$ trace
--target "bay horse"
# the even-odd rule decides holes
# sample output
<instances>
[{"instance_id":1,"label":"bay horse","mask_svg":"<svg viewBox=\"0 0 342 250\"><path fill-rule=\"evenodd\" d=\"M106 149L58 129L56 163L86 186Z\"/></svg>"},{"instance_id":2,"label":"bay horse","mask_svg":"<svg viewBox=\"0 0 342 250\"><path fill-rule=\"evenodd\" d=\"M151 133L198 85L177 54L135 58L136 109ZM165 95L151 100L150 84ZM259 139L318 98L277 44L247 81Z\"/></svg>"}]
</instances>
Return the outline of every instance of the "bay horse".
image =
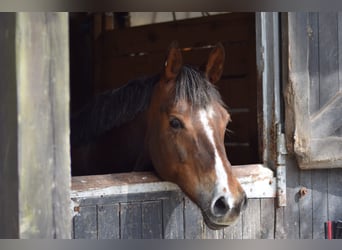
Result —
<instances>
[{"instance_id":1,"label":"bay horse","mask_svg":"<svg viewBox=\"0 0 342 250\"><path fill-rule=\"evenodd\" d=\"M187 196L201 209L205 223L212 229L220 229L234 223L246 205L247 199L244 191L237 179L233 174L231 165L227 158L224 143L224 137L230 116L214 84L218 82L222 74L225 57L224 47L219 43L211 51L203 71L191 66L183 64L182 53L177 43L173 42L169 47L163 70L158 75L133 80L120 88L103 93L98 96L71 120L72 168L73 175L79 175L148 170L154 169L156 173L161 179L176 183Z\"/></svg>"}]
</instances>

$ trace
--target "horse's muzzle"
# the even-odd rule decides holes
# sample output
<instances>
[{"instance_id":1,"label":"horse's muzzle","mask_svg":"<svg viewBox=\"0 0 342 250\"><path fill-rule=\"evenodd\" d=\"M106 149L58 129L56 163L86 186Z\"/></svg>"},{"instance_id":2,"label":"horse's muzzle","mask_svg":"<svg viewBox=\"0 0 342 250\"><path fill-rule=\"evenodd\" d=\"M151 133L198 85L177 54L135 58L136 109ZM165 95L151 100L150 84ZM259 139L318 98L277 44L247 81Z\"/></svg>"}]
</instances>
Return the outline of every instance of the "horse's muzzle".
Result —
<instances>
[{"instance_id":1,"label":"horse's muzzle","mask_svg":"<svg viewBox=\"0 0 342 250\"><path fill-rule=\"evenodd\" d=\"M211 203L210 209L204 210L203 213L204 220L208 227L212 229L217 230L235 224L242 211L246 209L247 203L247 197L244 191L240 196L238 200L231 204L231 201L229 201L229 197L225 195L221 195L214 197Z\"/></svg>"}]
</instances>

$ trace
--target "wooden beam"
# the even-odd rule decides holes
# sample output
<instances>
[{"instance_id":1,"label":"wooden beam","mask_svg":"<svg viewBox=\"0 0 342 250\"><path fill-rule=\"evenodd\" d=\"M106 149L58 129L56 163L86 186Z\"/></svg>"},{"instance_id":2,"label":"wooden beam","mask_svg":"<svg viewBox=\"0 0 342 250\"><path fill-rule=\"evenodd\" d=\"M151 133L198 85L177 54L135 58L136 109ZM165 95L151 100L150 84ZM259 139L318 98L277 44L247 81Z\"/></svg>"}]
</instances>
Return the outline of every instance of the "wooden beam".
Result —
<instances>
[{"instance_id":1,"label":"wooden beam","mask_svg":"<svg viewBox=\"0 0 342 250\"><path fill-rule=\"evenodd\" d=\"M132 173L109 174L105 175L80 176L72 177L71 198L76 200L88 197L100 197L133 193L138 193L161 192L179 190L179 187L174 183L162 181L153 172L134 172ZM249 199L250 198L275 197L276 183L273 173L270 169L266 168L260 164L254 164L250 165L234 166L233 170L246 192Z\"/></svg>"},{"instance_id":2,"label":"wooden beam","mask_svg":"<svg viewBox=\"0 0 342 250\"><path fill-rule=\"evenodd\" d=\"M66 13L17 13L16 18L16 56L18 119L18 161L19 183L19 238L71 238L71 214L69 210L70 202L69 194L70 186L69 127L69 93L68 26L68 17Z\"/></svg>"}]
</instances>

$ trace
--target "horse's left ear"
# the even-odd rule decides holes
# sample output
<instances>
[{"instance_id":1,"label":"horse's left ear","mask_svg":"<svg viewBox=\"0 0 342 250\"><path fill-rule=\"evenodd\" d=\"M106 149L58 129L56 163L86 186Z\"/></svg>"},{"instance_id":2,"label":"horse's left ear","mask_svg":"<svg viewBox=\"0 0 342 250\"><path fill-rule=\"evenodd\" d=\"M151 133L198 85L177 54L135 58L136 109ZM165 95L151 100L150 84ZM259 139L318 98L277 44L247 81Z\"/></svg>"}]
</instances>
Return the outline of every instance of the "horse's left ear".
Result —
<instances>
[{"instance_id":1,"label":"horse's left ear","mask_svg":"<svg viewBox=\"0 0 342 250\"><path fill-rule=\"evenodd\" d=\"M182 54L177 41L174 41L170 44L167 56L165 61L165 65L164 69L163 76L166 81L174 80L177 76L182 66Z\"/></svg>"},{"instance_id":2,"label":"horse's left ear","mask_svg":"<svg viewBox=\"0 0 342 250\"><path fill-rule=\"evenodd\" d=\"M219 81L222 75L224 67L225 55L225 51L223 45L219 42L214 49L213 47L213 49L209 55L209 57L206 65L205 72L206 76L210 82L214 84Z\"/></svg>"}]
</instances>

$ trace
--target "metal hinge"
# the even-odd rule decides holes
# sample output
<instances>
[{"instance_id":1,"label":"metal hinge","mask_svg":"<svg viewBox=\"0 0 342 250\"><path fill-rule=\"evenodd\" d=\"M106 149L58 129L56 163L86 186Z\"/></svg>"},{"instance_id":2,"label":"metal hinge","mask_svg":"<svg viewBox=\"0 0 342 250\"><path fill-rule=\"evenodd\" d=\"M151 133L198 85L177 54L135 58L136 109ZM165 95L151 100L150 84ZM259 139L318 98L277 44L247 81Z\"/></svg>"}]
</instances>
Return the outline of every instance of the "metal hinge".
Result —
<instances>
[{"instance_id":1,"label":"metal hinge","mask_svg":"<svg viewBox=\"0 0 342 250\"><path fill-rule=\"evenodd\" d=\"M277 155L276 164L277 164L276 168L277 190L276 194L277 196L277 203L279 207L287 206L286 205L286 157L287 153L285 141L285 137L284 133L282 133L281 125L277 123Z\"/></svg>"}]
</instances>

